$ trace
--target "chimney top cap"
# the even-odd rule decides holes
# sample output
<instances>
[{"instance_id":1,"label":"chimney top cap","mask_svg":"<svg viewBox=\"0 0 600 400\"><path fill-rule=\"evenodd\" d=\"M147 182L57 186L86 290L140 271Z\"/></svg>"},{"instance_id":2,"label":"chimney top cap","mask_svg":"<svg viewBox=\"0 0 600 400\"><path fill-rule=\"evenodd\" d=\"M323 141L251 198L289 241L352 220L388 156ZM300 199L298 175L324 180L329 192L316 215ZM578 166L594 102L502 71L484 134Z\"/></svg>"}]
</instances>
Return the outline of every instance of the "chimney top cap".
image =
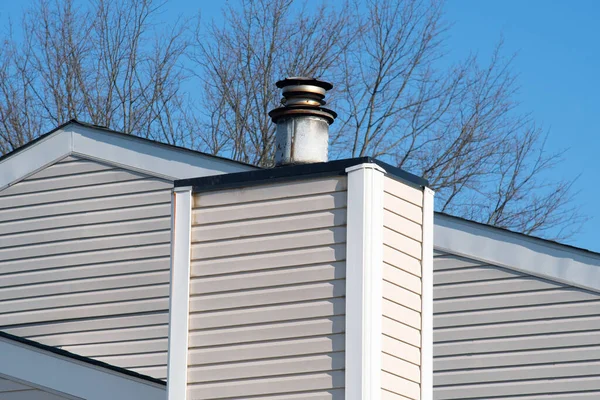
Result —
<instances>
[{"instance_id":1,"label":"chimney top cap","mask_svg":"<svg viewBox=\"0 0 600 400\"><path fill-rule=\"evenodd\" d=\"M328 82L319 80L315 78L305 77L287 77L286 79L280 80L275 83L278 88L283 88L287 86L296 85L310 85L319 87L325 89L326 91L332 89L333 85Z\"/></svg>"}]
</instances>

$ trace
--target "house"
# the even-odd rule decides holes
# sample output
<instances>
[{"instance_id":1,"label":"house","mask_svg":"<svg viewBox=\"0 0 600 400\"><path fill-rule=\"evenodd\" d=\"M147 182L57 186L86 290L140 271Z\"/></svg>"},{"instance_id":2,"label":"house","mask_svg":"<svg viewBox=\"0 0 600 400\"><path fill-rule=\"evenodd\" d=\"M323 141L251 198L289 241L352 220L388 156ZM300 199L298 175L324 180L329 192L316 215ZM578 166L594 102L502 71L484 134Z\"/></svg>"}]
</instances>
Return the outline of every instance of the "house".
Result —
<instances>
[{"instance_id":1,"label":"house","mask_svg":"<svg viewBox=\"0 0 600 400\"><path fill-rule=\"evenodd\" d=\"M0 306L0 398L17 399L125 398L211 399L470 399L553 400L598 398L600 391L600 307L599 254L440 214L433 214L433 195L425 180L370 158L324 162L323 140L335 114L320 104L328 87L324 82L295 78L280 82L285 98L302 107L283 107L272 114L278 128L277 168L265 170L157 143L73 121L0 159Z\"/></svg>"}]
</instances>

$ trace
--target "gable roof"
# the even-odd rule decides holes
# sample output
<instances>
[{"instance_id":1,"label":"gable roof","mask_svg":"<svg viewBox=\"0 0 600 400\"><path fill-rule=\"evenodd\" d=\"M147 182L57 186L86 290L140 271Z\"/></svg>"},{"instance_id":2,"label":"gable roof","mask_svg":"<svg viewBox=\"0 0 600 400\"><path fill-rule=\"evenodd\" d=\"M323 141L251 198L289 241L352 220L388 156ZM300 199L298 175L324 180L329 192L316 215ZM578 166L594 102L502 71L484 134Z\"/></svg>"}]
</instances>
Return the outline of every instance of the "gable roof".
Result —
<instances>
[{"instance_id":1,"label":"gable roof","mask_svg":"<svg viewBox=\"0 0 600 400\"><path fill-rule=\"evenodd\" d=\"M171 180L255 170L257 167L224 158L115 131L75 120L71 120L10 153L0 157L0 190L11 185L69 155L75 155L109 163L128 169Z\"/></svg>"},{"instance_id":2,"label":"gable roof","mask_svg":"<svg viewBox=\"0 0 600 400\"><path fill-rule=\"evenodd\" d=\"M6 380L15 382L39 389L43 392L47 390L49 394L59 394L69 396L63 398L83 398L89 400L110 398L115 400L136 398L153 399L163 399L166 394L166 382L121 368L74 354L63 350L2 332L0 332L0 352L3 362L0 363L0 375Z\"/></svg>"},{"instance_id":3,"label":"gable roof","mask_svg":"<svg viewBox=\"0 0 600 400\"><path fill-rule=\"evenodd\" d=\"M531 236L441 213L436 213L434 231L434 249L499 266L570 285L594 291L600 292L600 254L587 250Z\"/></svg>"}]
</instances>

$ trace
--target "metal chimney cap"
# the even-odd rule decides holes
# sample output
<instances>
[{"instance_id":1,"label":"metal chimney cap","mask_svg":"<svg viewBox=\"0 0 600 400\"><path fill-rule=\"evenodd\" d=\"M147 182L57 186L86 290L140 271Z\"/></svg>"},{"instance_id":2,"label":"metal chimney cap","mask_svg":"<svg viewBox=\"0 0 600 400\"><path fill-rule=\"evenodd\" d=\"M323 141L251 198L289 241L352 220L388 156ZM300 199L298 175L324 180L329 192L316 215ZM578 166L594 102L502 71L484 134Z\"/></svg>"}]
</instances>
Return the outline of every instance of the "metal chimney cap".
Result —
<instances>
[{"instance_id":1,"label":"metal chimney cap","mask_svg":"<svg viewBox=\"0 0 600 400\"><path fill-rule=\"evenodd\" d=\"M316 86L322 88L327 91L332 89L333 85L328 82L319 80L315 78L303 77L288 77L284 79L276 82L276 86L279 88L283 88L287 86L305 85L309 85Z\"/></svg>"}]
</instances>

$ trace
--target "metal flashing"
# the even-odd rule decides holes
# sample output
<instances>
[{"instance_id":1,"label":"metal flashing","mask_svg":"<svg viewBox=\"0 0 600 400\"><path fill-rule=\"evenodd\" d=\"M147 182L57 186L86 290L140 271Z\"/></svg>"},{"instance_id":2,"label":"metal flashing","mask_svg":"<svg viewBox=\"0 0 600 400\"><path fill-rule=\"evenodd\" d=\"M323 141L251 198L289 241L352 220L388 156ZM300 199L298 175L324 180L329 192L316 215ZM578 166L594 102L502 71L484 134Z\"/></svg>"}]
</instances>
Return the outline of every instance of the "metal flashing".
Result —
<instances>
[{"instance_id":1,"label":"metal flashing","mask_svg":"<svg viewBox=\"0 0 600 400\"><path fill-rule=\"evenodd\" d=\"M427 180L370 157L361 157L318 163L292 165L252 171L178 180L174 182L175 187L184 186L192 186L194 193L245 187L267 183L273 183L303 179L316 178L328 176L346 175L346 169L362 164L375 164L384 169L387 175L398 180L422 187L428 186Z\"/></svg>"}]
</instances>

